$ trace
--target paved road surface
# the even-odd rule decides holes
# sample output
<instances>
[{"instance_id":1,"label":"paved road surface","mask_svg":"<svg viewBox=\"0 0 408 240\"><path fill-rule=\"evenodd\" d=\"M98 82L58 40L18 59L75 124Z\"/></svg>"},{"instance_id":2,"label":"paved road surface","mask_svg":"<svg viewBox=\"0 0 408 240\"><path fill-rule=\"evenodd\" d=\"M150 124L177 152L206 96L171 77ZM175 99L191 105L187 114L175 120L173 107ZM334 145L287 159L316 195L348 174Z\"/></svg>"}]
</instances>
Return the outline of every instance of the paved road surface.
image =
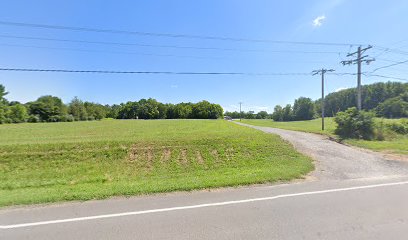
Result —
<instances>
[{"instance_id":1,"label":"paved road surface","mask_svg":"<svg viewBox=\"0 0 408 240\"><path fill-rule=\"evenodd\" d=\"M271 186L257 186L185 193L162 194L151 196L112 199L108 200L29 207L8 208L0 210L0 239L405 239L408 234L408 183L407 164L403 162L394 162L383 159L377 155L349 148L315 135L267 128L261 130L277 133L295 145L300 150L316 157L317 170L314 174L319 180Z\"/></svg>"}]
</instances>

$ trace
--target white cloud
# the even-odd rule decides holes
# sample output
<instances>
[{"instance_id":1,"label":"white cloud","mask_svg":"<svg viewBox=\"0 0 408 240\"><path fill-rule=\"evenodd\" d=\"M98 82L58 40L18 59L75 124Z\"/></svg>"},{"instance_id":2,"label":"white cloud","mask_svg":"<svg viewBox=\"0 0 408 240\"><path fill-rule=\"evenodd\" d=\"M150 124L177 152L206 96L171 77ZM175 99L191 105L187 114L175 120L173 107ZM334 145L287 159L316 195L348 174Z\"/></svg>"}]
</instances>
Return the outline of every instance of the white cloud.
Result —
<instances>
[{"instance_id":1,"label":"white cloud","mask_svg":"<svg viewBox=\"0 0 408 240\"><path fill-rule=\"evenodd\" d=\"M335 92L338 92L346 89L348 88L342 87L335 89Z\"/></svg>"},{"instance_id":2,"label":"white cloud","mask_svg":"<svg viewBox=\"0 0 408 240\"><path fill-rule=\"evenodd\" d=\"M179 87L177 86L179 85L171 85L170 87L174 89Z\"/></svg>"},{"instance_id":3,"label":"white cloud","mask_svg":"<svg viewBox=\"0 0 408 240\"><path fill-rule=\"evenodd\" d=\"M319 27L323 24L321 23L327 18L323 15L316 17L313 21L313 26L315 27Z\"/></svg>"}]
</instances>

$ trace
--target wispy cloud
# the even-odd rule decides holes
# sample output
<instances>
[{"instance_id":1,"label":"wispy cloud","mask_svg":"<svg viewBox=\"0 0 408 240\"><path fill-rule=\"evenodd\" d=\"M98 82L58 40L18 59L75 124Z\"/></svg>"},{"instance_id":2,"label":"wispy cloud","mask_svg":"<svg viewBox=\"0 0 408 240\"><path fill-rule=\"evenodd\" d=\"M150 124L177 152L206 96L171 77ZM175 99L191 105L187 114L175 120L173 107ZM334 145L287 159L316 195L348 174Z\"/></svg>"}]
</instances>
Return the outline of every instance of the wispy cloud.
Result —
<instances>
[{"instance_id":1,"label":"wispy cloud","mask_svg":"<svg viewBox=\"0 0 408 240\"><path fill-rule=\"evenodd\" d=\"M346 89L348 88L342 87L335 89L335 92L338 92Z\"/></svg>"},{"instance_id":2,"label":"wispy cloud","mask_svg":"<svg viewBox=\"0 0 408 240\"><path fill-rule=\"evenodd\" d=\"M171 85L170 87L174 89L179 87L177 86L179 85Z\"/></svg>"},{"instance_id":3,"label":"wispy cloud","mask_svg":"<svg viewBox=\"0 0 408 240\"><path fill-rule=\"evenodd\" d=\"M325 15L323 15L316 17L313 21L313 26L316 27L320 27L325 19L326 19Z\"/></svg>"}]
</instances>

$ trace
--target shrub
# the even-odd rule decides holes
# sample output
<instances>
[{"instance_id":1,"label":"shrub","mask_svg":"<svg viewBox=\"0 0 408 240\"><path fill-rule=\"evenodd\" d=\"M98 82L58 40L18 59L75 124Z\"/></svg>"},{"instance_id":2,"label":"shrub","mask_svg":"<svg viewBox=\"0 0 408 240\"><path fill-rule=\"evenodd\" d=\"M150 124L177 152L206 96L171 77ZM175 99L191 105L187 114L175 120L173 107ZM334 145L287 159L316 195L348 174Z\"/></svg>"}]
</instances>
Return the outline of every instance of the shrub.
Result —
<instances>
[{"instance_id":1,"label":"shrub","mask_svg":"<svg viewBox=\"0 0 408 240\"><path fill-rule=\"evenodd\" d=\"M400 120L402 121L389 123L386 126L387 128L396 133L401 134L408 134L408 120L404 119Z\"/></svg>"},{"instance_id":2,"label":"shrub","mask_svg":"<svg viewBox=\"0 0 408 240\"><path fill-rule=\"evenodd\" d=\"M375 132L375 136L376 140L382 141L385 140L385 131L384 122L382 118L381 120L377 125L376 123Z\"/></svg>"},{"instance_id":3,"label":"shrub","mask_svg":"<svg viewBox=\"0 0 408 240\"><path fill-rule=\"evenodd\" d=\"M73 122L75 120L73 116L74 115L68 114L61 116L60 121L63 122Z\"/></svg>"},{"instance_id":4,"label":"shrub","mask_svg":"<svg viewBox=\"0 0 408 240\"><path fill-rule=\"evenodd\" d=\"M41 121L40 117L37 115L30 115L28 119L28 122L33 123L37 123Z\"/></svg>"},{"instance_id":5,"label":"shrub","mask_svg":"<svg viewBox=\"0 0 408 240\"><path fill-rule=\"evenodd\" d=\"M366 140L374 138L374 114L363 111L359 111L354 107L350 108L343 112L339 112L335 118L337 126L334 132L342 138L349 138L366 139Z\"/></svg>"}]
</instances>

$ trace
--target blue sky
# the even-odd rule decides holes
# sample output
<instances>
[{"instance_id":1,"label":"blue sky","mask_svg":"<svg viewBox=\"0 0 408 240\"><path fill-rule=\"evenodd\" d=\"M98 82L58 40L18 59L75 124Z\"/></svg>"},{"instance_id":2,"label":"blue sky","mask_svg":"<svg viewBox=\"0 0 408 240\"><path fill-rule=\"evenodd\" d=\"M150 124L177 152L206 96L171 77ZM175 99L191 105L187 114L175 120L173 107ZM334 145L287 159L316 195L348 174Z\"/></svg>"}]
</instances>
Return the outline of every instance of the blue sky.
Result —
<instances>
[{"instance_id":1,"label":"blue sky","mask_svg":"<svg viewBox=\"0 0 408 240\"><path fill-rule=\"evenodd\" d=\"M91 70L156 71L199 72L295 73L310 73L313 69L334 68L339 73L356 72L356 66L342 66L339 62L346 59L347 52L356 50L356 44L350 47L350 43L375 45L366 53L377 59L373 64L363 66L363 71L370 71L383 66L408 59L407 54L384 51L383 46L408 51L408 0L381 1L325 0L296 1L244 0L163 1L44 1L3 0L0 10L0 21L18 22L146 32L197 35L223 37L293 41L347 43L343 46L284 44L261 42L228 41L102 33L21 27L0 24L0 67ZM252 76L138 75L55 73L0 72L0 84L4 84L9 92L8 99L24 102L35 100L38 96L50 94L61 97L67 103L75 96L88 101L111 104L151 97L163 102L196 102L204 99L221 104L225 110L237 110L238 102L243 102L243 110L264 110L271 111L276 104L292 103L295 98L304 96L316 99L320 96L320 76ZM219 48L215 50L137 46L109 45L10 38L10 36L127 43L147 45L171 45L204 48ZM357 77L329 75L326 82L326 92L332 92L342 88L355 86ZM408 78L407 64L378 70L377 74L402 78ZM390 80L373 76L363 78L363 84Z\"/></svg>"}]
</instances>

